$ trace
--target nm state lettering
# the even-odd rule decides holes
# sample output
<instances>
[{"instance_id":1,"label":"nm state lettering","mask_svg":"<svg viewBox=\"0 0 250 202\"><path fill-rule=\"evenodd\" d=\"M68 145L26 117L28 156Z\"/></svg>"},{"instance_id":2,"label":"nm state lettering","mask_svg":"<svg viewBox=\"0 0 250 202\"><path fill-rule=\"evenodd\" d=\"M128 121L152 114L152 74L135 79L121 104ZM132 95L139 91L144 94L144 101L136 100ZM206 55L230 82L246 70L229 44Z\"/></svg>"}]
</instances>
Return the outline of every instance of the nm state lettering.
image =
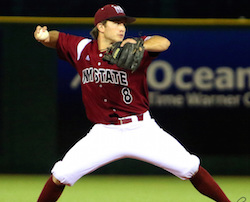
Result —
<instances>
[{"instance_id":1,"label":"nm state lettering","mask_svg":"<svg viewBox=\"0 0 250 202\"><path fill-rule=\"evenodd\" d=\"M97 68L90 67L83 70L82 71L82 83L85 84L92 82L99 83L106 83L117 84L125 86L128 86L127 73L123 71L114 70L112 69L105 69L101 68L97 69Z\"/></svg>"}]
</instances>

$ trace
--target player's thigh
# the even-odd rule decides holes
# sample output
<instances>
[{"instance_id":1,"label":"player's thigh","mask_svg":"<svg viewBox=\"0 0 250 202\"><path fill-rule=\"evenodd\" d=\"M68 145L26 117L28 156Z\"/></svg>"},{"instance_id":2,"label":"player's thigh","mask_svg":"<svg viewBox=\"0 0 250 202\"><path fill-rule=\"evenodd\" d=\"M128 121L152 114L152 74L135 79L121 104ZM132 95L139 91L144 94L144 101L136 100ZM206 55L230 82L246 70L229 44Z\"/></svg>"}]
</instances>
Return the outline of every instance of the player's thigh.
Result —
<instances>
[{"instance_id":1,"label":"player's thigh","mask_svg":"<svg viewBox=\"0 0 250 202\"><path fill-rule=\"evenodd\" d=\"M72 185L80 178L88 173L92 172L98 168L106 164L122 157L122 153L121 148L117 143L116 136L116 132L97 125L91 130L87 136L78 141L66 154L62 161L57 162L52 170L53 175L62 183Z\"/></svg>"},{"instance_id":2,"label":"player's thigh","mask_svg":"<svg viewBox=\"0 0 250 202\"><path fill-rule=\"evenodd\" d=\"M199 164L199 158L191 154L185 149L183 145L172 136L159 127L153 120L152 120L145 124L145 125L138 135L135 135L134 143L131 149L131 157L134 158L145 161L152 164L162 168L166 170L183 179L190 178L198 170Z\"/></svg>"}]
</instances>

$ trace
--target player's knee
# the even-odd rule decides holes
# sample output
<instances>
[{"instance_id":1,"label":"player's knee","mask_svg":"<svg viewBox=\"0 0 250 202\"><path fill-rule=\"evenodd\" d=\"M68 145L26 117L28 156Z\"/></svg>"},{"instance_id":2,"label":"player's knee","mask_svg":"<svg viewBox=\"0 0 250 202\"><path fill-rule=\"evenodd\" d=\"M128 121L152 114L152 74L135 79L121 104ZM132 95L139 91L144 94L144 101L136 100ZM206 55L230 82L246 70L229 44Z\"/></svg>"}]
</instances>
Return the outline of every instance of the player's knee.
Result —
<instances>
[{"instance_id":1,"label":"player's knee","mask_svg":"<svg viewBox=\"0 0 250 202\"><path fill-rule=\"evenodd\" d=\"M52 180L55 184L59 186L63 186L64 184L59 181L53 174L52 176Z\"/></svg>"},{"instance_id":2,"label":"player's knee","mask_svg":"<svg viewBox=\"0 0 250 202\"><path fill-rule=\"evenodd\" d=\"M178 177L183 180L187 180L193 177L198 171L200 163L200 159L196 156L195 155L191 155L190 161L185 165L185 169L184 167L178 174Z\"/></svg>"},{"instance_id":3,"label":"player's knee","mask_svg":"<svg viewBox=\"0 0 250 202\"><path fill-rule=\"evenodd\" d=\"M52 174L53 178L52 178L55 184L59 185L61 184L65 185L72 186L67 177L67 174L65 169L62 163L62 161L58 161L54 166L51 172L52 172Z\"/></svg>"}]
</instances>

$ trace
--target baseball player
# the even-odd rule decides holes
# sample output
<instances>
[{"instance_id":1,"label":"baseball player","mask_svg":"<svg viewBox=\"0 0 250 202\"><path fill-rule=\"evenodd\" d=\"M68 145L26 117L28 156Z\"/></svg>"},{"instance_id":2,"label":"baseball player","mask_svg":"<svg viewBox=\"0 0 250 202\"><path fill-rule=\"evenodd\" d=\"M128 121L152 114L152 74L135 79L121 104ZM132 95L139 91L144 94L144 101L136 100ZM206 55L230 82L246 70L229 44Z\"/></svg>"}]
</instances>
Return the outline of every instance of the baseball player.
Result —
<instances>
[{"instance_id":1,"label":"baseball player","mask_svg":"<svg viewBox=\"0 0 250 202\"><path fill-rule=\"evenodd\" d=\"M155 121L151 116L149 110L148 91L146 77L147 68L153 59L155 59L159 53L167 50L170 45L168 38L160 36L146 36L140 37L143 45L137 47L132 45L140 44L138 38L129 38L125 39L126 25L135 21L135 18L127 16L121 7L117 5L108 4L98 10L95 15L94 22L95 27L91 32L93 39L71 35L57 31L49 31L49 36L42 40L38 37L38 33L42 30L47 30L46 26L42 27L38 25L34 33L34 37L45 46L56 49L59 57L64 60L68 61L76 70L81 78L81 83L82 97L88 119L95 124L85 137L78 141L66 154L63 158L54 165L51 172L52 174L46 183L39 197L38 202L44 202L57 201L64 189L65 185L72 186L79 179L85 175L111 162L124 158L131 158L150 163L163 169L169 172L183 180L189 179L197 190L203 194L216 201L223 202L230 202L219 186L205 169L200 166L200 161L198 157L190 153L175 139L169 134L159 127ZM125 68L121 67L125 62L119 65L116 60L127 49L124 47L133 47L138 51L143 53L143 57L135 69ZM116 56L112 56L113 62L102 59L109 51L111 46L119 42L119 49L122 53L114 51ZM130 56L122 59L130 58ZM130 53L133 51L126 51Z\"/></svg>"}]
</instances>

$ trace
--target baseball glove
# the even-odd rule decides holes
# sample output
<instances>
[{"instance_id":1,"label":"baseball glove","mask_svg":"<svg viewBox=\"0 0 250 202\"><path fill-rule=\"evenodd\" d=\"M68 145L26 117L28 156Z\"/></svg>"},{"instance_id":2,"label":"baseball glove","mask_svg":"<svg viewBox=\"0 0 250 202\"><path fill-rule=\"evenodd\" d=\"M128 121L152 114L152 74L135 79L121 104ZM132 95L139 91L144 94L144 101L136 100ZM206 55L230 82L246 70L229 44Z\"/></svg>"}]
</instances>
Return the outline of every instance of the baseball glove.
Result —
<instances>
[{"instance_id":1,"label":"baseball glove","mask_svg":"<svg viewBox=\"0 0 250 202\"><path fill-rule=\"evenodd\" d=\"M144 43L143 39L141 38L134 38L135 41L136 39L136 44L131 43L127 43L122 47L120 47L121 43L122 42L117 42L113 44L112 45L107 51L103 57L103 61L107 61L111 64L116 64L117 66L122 68L131 70L132 72L136 71L140 64L143 57L144 51L143 43Z\"/></svg>"}]
</instances>

